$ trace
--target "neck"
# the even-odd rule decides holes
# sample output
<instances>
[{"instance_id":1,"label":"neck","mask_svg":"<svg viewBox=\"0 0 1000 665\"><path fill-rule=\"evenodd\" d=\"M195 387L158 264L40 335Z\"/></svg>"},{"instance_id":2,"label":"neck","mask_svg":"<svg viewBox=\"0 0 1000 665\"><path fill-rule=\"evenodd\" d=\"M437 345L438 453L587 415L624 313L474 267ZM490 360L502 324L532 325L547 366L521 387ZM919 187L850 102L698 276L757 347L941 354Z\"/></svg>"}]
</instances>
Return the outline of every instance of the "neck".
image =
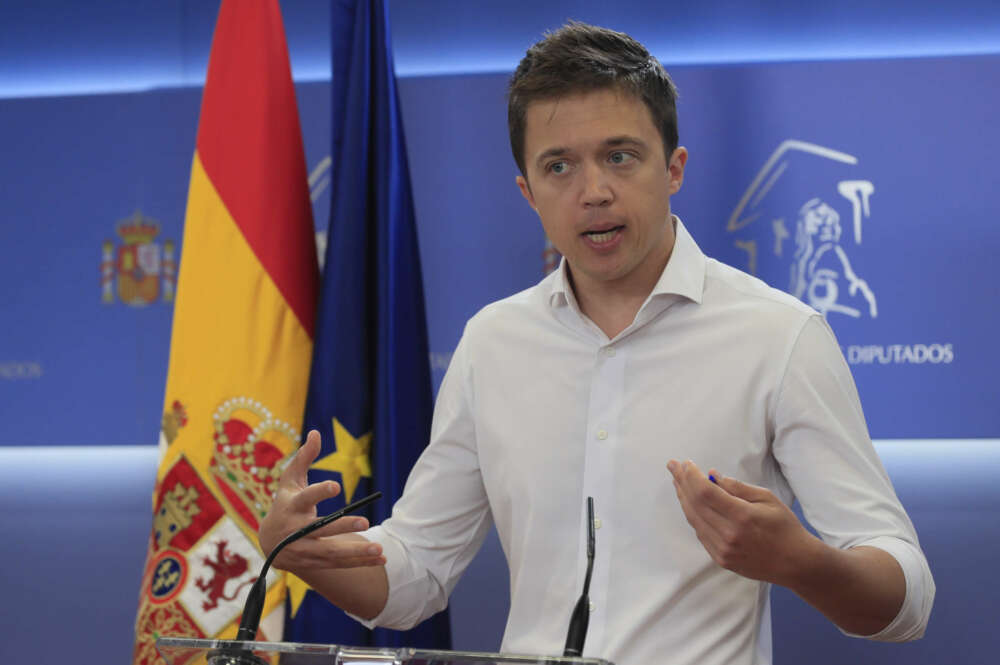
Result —
<instances>
[{"instance_id":1,"label":"neck","mask_svg":"<svg viewBox=\"0 0 1000 665\"><path fill-rule=\"evenodd\" d=\"M648 296L648 292L644 295L620 295L610 298L593 295L578 295L577 300L582 313L592 320L605 334L609 339L613 339L633 322L639 310Z\"/></svg>"},{"instance_id":2,"label":"neck","mask_svg":"<svg viewBox=\"0 0 1000 665\"><path fill-rule=\"evenodd\" d=\"M616 280L600 281L578 278L568 265L569 280L581 312L589 318L611 339L615 337L631 324L658 281L672 254L674 242L672 237L669 245L665 248L659 261L647 261L628 274Z\"/></svg>"}]
</instances>

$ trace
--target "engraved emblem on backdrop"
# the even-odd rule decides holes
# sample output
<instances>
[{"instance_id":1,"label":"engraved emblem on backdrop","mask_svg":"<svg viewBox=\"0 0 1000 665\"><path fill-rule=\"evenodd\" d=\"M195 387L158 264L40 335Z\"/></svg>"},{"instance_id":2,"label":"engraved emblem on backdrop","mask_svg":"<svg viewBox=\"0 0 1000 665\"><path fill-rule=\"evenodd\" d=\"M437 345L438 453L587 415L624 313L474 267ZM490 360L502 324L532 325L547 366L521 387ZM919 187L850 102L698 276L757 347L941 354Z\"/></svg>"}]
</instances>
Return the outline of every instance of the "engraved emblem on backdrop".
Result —
<instances>
[{"instance_id":1,"label":"engraved emblem on backdrop","mask_svg":"<svg viewBox=\"0 0 1000 665\"><path fill-rule=\"evenodd\" d=\"M159 240L161 225L157 220L145 216L137 209L131 216L121 220L115 225L119 243L106 239L102 245L101 265L101 302L107 304L120 302L136 308L159 302L169 302L173 301L176 282L176 243L169 239Z\"/></svg>"},{"instance_id":2,"label":"engraved emblem on backdrop","mask_svg":"<svg viewBox=\"0 0 1000 665\"><path fill-rule=\"evenodd\" d=\"M807 303L823 315L840 314L854 318L879 316L876 297L870 286L855 270L850 257L863 243L863 226L871 219L871 199L875 189L874 183L847 170L859 163L855 156L816 144L786 139L771 155L757 173L728 220L725 230L734 236L734 245L746 253L746 270L787 291ZM843 172L816 173L799 187L796 182L803 174L836 164L845 165ZM792 194L783 196L767 197L776 188L792 180ZM788 275L782 284L780 272L784 268ZM791 167L792 172L782 181Z\"/></svg>"},{"instance_id":3,"label":"engraved emblem on backdrop","mask_svg":"<svg viewBox=\"0 0 1000 665\"><path fill-rule=\"evenodd\" d=\"M879 224L878 187L858 156L830 147L790 138L782 142L763 162L726 221L726 233L745 261L738 267L797 297L823 315L836 330L839 318L870 322L893 311L894 302L878 297L883 285L869 274L875 271L881 258L866 249L865 240L869 235L888 233L887 223ZM847 346L844 352L850 364L948 364L954 360L955 346L950 340L880 340Z\"/></svg>"}]
</instances>

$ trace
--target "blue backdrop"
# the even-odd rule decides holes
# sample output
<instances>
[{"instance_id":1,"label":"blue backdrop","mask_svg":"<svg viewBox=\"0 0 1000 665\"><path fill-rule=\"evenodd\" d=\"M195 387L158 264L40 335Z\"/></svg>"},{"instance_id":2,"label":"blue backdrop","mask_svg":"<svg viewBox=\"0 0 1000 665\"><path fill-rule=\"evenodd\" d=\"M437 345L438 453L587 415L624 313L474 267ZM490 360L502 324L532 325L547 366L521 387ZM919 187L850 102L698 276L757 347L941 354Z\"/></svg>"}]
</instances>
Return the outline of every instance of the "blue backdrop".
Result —
<instances>
[{"instance_id":1,"label":"blue backdrop","mask_svg":"<svg viewBox=\"0 0 1000 665\"><path fill-rule=\"evenodd\" d=\"M534 283L542 275L544 239L536 218L513 189L516 171L507 146L503 94L507 74L536 35L571 16L627 30L650 45L675 76L681 91L681 138L692 154L685 186L673 204L706 252L792 290L825 309L854 371L873 436L918 531L939 584L928 637L911 645L880 645L847 639L784 590L774 590L776 663L990 663L1000 646L992 620L1000 583L988 574L1000 549L1000 495L992 479L1000 462L996 348L988 334L996 315L997 187L999 56L874 58L1000 52L1000 5L988 0L803 3L785 0L764 3L510 0L500 3L394 0L390 5L415 204L424 277L433 381L438 384L466 319L483 305ZM62 662L59 650L32 647L50 638L57 616L78 660L91 663L127 660L150 511L170 320L168 240L176 263L201 92L202 82L216 3L188 0L154 3L11 0L0 7L0 216L0 532L0 613L8 638L0 641L0 661ZM329 210L329 9L324 2L283 1L318 225L324 228ZM506 606L505 566L492 536L450 600L456 648L496 649ZM863 60L773 62L833 57ZM151 303L130 307L121 296Z\"/></svg>"},{"instance_id":2,"label":"blue backdrop","mask_svg":"<svg viewBox=\"0 0 1000 665\"><path fill-rule=\"evenodd\" d=\"M706 252L795 293L827 314L855 374L874 438L974 438L998 435L994 380L1000 353L990 334L999 288L990 274L990 257L1000 248L998 174L992 159L1000 152L1000 136L992 126L1000 88L983 83L1000 79L1000 55L930 59L676 67L672 70L682 94L679 110L682 142L691 152L685 185L673 204ZM19 165L4 180L7 223L0 230L0 283L18 286L7 291L5 315L18 323L0 331L0 445L80 445L154 443L158 435L170 326L168 253L176 260L200 93L193 88L83 97L9 100L0 105L7 163ZM515 193L502 102L505 74L407 78L400 82L425 280L432 364L438 382L465 320L481 306L529 285L542 276L544 238L535 217ZM328 219L329 84L317 83L298 86L317 220Z\"/></svg>"}]
</instances>

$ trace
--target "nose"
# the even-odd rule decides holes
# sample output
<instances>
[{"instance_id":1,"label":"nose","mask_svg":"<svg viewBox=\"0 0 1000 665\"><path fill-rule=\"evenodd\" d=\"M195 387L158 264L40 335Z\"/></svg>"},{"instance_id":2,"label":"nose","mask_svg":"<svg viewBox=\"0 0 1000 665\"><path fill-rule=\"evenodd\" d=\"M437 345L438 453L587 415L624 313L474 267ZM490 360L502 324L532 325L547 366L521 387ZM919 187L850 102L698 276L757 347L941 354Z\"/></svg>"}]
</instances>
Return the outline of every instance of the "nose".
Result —
<instances>
[{"instance_id":1,"label":"nose","mask_svg":"<svg viewBox=\"0 0 1000 665\"><path fill-rule=\"evenodd\" d=\"M615 198L604 170L597 165L590 164L583 168L581 201L585 208L608 206Z\"/></svg>"}]
</instances>

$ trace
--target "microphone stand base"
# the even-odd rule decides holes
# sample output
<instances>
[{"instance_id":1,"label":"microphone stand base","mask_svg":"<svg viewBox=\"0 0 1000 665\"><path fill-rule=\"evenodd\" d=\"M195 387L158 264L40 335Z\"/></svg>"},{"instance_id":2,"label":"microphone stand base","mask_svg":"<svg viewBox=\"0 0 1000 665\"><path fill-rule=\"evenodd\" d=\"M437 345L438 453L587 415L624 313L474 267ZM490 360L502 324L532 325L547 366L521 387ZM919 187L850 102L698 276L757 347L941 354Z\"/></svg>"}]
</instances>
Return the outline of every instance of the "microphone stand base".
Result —
<instances>
[{"instance_id":1,"label":"microphone stand base","mask_svg":"<svg viewBox=\"0 0 1000 665\"><path fill-rule=\"evenodd\" d=\"M209 652L206 657L207 665L270 665L266 661L257 656L251 651L244 649L218 649Z\"/></svg>"}]
</instances>

